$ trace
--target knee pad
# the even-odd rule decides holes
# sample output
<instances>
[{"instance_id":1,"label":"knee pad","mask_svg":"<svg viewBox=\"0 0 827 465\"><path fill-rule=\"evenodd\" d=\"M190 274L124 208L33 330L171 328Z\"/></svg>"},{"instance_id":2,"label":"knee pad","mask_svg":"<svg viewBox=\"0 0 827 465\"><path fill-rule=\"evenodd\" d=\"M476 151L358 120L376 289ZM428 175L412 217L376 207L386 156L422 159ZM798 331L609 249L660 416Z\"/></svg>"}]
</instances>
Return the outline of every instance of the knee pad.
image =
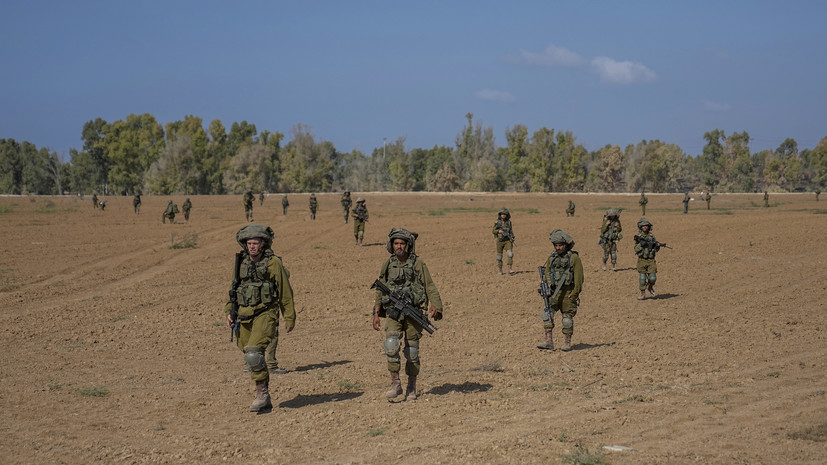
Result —
<instances>
[{"instance_id":1,"label":"knee pad","mask_svg":"<svg viewBox=\"0 0 827 465\"><path fill-rule=\"evenodd\" d=\"M613 263L616 262L617 258L617 254L616 251L613 251L611 254L611 258Z\"/></svg>"},{"instance_id":2,"label":"knee pad","mask_svg":"<svg viewBox=\"0 0 827 465\"><path fill-rule=\"evenodd\" d=\"M657 278L656 273L652 273L648 275L648 279L649 283L650 286L654 286L655 283Z\"/></svg>"},{"instance_id":3,"label":"knee pad","mask_svg":"<svg viewBox=\"0 0 827 465\"><path fill-rule=\"evenodd\" d=\"M398 355L401 344L400 335L396 334L388 334L383 342L383 346L385 353L389 358L392 357L398 360Z\"/></svg>"},{"instance_id":4,"label":"knee pad","mask_svg":"<svg viewBox=\"0 0 827 465\"><path fill-rule=\"evenodd\" d=\"M503 257L503 256L500 252L496 257L498 262L501 262Z\"/></svg>"},{"instance_id":5,"label":"knee pad","mask_svg":"<svg viewBox=\"0 0 827 465\"><path fill-rule=\"evenodd\" d=\"M647 283L647 274L644 273L640 273L639 278L639 284L641 288L645 287Z\"/></svg>"},{"instance_id":6,"label":"knee pad","mask_svg":"<svg viewBox=\"0 0 827 465\"><path fill-rule=\"evenodd\" d=\"M573 330L574 325L573 324L573 319L571 316L565 315L562 318L562 323L563 329L569 330Z\"/></svg>"},{"instance_id":7,"label":"knee pad","mask_svg":"<svg viewBox=\"0 0 827 465\"><path fill-rule=\"evenodd\" d=\"M244 358L251 372L256 372L266 370L266 365L264 353L264 349L257 346L245 346L244 349L245 356Z\"/></svg>"},{"instance_id":8,"label":"knee pad","mask_svg":"<svg viewBox=\"0 0 827 465\"><path fill-rule=\"evenodd\" d=\"M609 255L604 253L603 258L603 262L604 264L608 261Z\"/></svg>"},{"instance_id":9,"label":"knee pad","mask_svg":"<svg viewBox=\"0 0 827 465\"><path fill-rule=\"evenodd\" d=\"M545 308L541 311L542 319L544 325L548 325L549 324L553 325L553 314L551 309L545 309Z\"/></svg>"},{"instance_id":10,"label":"knee pad","mask_svg":"<svg viewBox=\"0 0 827 465\"><path fill-rule=\"evenodd\" d=\"M506 255L509 259L512 258L513 258L513 252L512 250L508 250L506 253Z\"/></svg>"},{"instance_id":11,"label":"knee pad","mask_svg":"<svg viewBox=\"0 0 827 465\"><path fill-rule=\"evenodd\" d=\"M403 353L407 361L412 362L419 362L419 340L407 340L404 348Z\"/></svg>"}]
</instances>

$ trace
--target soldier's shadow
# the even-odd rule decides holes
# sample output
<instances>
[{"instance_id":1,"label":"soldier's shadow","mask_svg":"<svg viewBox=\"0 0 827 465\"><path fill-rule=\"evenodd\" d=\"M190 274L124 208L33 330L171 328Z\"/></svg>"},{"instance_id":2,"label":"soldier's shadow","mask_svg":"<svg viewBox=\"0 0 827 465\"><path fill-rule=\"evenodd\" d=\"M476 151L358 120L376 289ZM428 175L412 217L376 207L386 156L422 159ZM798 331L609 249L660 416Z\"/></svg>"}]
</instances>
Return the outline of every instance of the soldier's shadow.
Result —
<instances>
[{"instance_id":1,"label":"soldier's shadow","mask_svg":"<svg viewBox=\"0 0 827 465\"><path fill-rule=\"evenodd\" d=\"M680 297L680 295L676 294L664 293L666 294L659 294L653 297L647 297L646 301L647 300L664 300L676 297Z\"/></svg>"},{"instance_id":2,"label":"soldier's shadow","mask_svg":"<svg viewBox=\"0 0 827 465\"><path fill-rule=\"evenodd\" d=\"M510 273L511 275L526 274L533 274L534 272L535 271L530 271L524 270L526 271L513 271Z\"/></svg>"},{"instance_id":3,"label":"soldier's shadow","mask_svg":"<svg viewBox=\"0 0 827 465\"><path fill-rule=\"evenodd\" d=\"M301 372L314 370L316 369L327 368L338 365L342 365L352 363L350 360L339 360L341 361L328 362L312 364L298 367L292 371Z\"/></svg>"},{"instance_id":4,"label":"soldier's shadow","mask_svg":"<svg viewBox=\"0 0 827 465\"><path fill-rule=\"evenodd\" d=\"M385 243L380 243L382 242L378 243L371 243L361 245L364 247L379 246L383 246L386 244Z\"/></svg>"},{"instance_id":5,"label":"soldier's shadow","mask_svg":"<svg viewBox=\"0 0 827 465\"><path fill-rule=\"evenodd\" d=\"M636 271L636 267L629 267L625 268L619 268L614 272L629 271Z\"/></svg>"},{"instance_id":6,"label":"soldier's shadow","mask_svg":"<svg viewBox=\"0 0 827 465\"><path fill-rule=\"evenodd\" d=\"M314 395L298 395L292 399L280 403L279 408L298 408L330 402L336 402L348 400L360 397L365 393L361 392L347 392L345 393L324 394Z\"/></svg>"},{"instance_id":7,"label":"soldier's shadow","mask_svg":"<svg viewBox=\"0 0 827 465\"><path fill-rule=\"evenodd\" d=\"M486 392L493 388L493 385L489 384L482 384L474 382L467 382L460 384L447 383L433 388L426 392L429 394L444 395L453 392L467 393L482 392Z\"/></svg>"},{"instance_id":8,"label":"soldier's shadow","mask_svg":"<svg viewBox=\"0 0 827 465\"><path fill-rule=\"evenodd\" d=\"M582 350L586 350L606 346L611 346L616 343L612 342L610 343L591 344L583 343L576 343L572 345L572 351Z\"/></svg>"}]
</instances>

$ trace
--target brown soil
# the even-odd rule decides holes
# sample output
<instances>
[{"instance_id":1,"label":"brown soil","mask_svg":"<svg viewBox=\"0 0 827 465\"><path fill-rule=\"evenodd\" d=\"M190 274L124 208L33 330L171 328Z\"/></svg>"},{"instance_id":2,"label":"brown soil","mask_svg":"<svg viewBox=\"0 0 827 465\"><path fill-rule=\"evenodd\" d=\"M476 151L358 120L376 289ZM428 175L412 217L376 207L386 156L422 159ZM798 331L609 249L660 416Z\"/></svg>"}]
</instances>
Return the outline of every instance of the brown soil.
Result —
<instances>
[{"instance_id":1,"label":"brown soil","mask_svg":"<svg viewBox=\"0 0 827 465\"><path fill-rule=\"evenodd\" d=\"M248 412L254 387L223 322L223 306L231 279L236 230L245 223L241 196L195 197L190 224L160 224L167 197L144 197L143 214L133 215L130 197L110 197L106 212L92 209L89 198L0 197L0 309L2 317L0 383L0 460L4 463L563 463L566 454L603 452L603 463L824 463L827 453L827 286L825 282L827 203L816 203L813 194L771 195L771 208L763 208L762 195L715 195L710 212L698 200L682 215L681 195L650 195L648 214L657 237L675 248L659 253L658 298L638 301L632 239L639 214L636 195L500 194L365 194L371 216L364 248L353 246L352 224L344 224L336 194L320 194L317 221L309 220L306 195L292 195L288 216L282 216L278 195L255 207L255 219L276 230L275 250L290 271L299 313L296 330L280 339L280 362L291 372L272 377L273 411L259 416ZM370 329L371 284L387 254L383 242L392 225L418 231L417 251L429 266L446 306L445 317L422 343L421 398L413 402L388 402L383 396L389 382L382 347L383 334ZM585 267L585 285L571 353L538 351L542 335L537 270L550 252L549 231L559 226L574 236ZM602 272L597 230L606 207L624 207L625 239L620 243L619 272ZM497 276L491 227L501 206L510 207L517 239L514 276ZM172 249L170 243L192 233L198 234L197 248ZM569 197L577 203L577 216L566 219L564 212ZM627 451L603 451L602 445L632 447ZM558 313L555 343L561 344Z\"/></svg>"}]
</instances>

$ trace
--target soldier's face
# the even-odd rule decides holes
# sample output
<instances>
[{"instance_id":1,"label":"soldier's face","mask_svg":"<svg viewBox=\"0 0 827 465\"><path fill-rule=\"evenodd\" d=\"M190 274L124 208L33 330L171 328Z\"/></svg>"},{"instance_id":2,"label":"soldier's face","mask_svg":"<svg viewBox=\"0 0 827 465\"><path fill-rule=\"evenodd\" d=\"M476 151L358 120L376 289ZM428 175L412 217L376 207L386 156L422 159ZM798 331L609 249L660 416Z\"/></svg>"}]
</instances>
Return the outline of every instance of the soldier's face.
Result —
<instances>
[{"instance_id":1,"label":"soldier's face","mask_svg":"<svg viewBox=\"0 0 827 465\"><path fill-rule=\"evenodd\" d=\"M246 242L248 252L251 257L257 257L262 252L261 248L263 244L263 240L254 238L255 239L248 239Z\"/></svg>"},{"instance_id":2,"label":"soldier's face","mask_svg":"<svg viewBox=\"0 0 827 465\"><path fill-rule=\"evenodd\" d=\"M561 254L565 253L566 245L565 243L554 243L554 248L558 255Z\"/></svg>"},{"instance_id":3,"label":"soldier's face","mask_svg":"<svg viewBox=\"0 0 827 465\"><path fill-rule=\"evenodd\" d=\"M641 226L642 233L649 233L650 229L650 226L649 225L645 225Z\"/></svg>"},{"instance_id":4,"label":"soldier's face","mask_svg":"<svg viewBox=\"0 0 827 465\"><path fill-rule=\"evenodd\" d=\"M502 220L505 220L507 216L506 214L502 213L499 214L499 215Z\"/></svg>"},{"instance_id":5,"label":"soldier's face","mask_svg":"<svg viewBox=\"0 0 827 465\"><path fill-rule=\"evenodd\" d=\"M395 238L397 239L393 239L392 246L394 253L397 257L401 257L405 255L406 251L407 242L403 239Z\"/></svg>"}]
</instances>

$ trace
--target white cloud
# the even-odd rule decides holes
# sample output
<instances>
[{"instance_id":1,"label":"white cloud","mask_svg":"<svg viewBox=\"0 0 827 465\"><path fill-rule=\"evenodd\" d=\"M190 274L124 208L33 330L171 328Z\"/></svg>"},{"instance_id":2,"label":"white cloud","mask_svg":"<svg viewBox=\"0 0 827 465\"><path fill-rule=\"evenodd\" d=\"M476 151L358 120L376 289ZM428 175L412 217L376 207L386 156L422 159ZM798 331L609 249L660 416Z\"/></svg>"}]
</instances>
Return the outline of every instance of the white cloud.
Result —
<instances>
[{"instance_id":1,"label":"white cloud","mask_svg":"<svg viewBox=\"0 0 827 465\"><path fill-rule=\"evenodd\" d=\"M520 60L526 63L531 64L549 66L557 65L567 67L577 67L582 65L584 61L578 54L567 49L550 44L543 53L536 53L520 50Z\"/></svg>"},{"instance_id":2,"label":"white cloud","mask_svg":"<svg viewBox=\"0 0 827 465\"><path fill-rule=\"evenodd\" d=\"M702 105L705 110L717 112L724 112L728 111L733 107L729 104L716 102L705 99L702 100Z\"/></svg>"},{"instance_id":3,"label":"white cloud","mask_svg":"<svg viewBox=\"0 0 827 465\"><path fill-rule=\"evenodd\" d=\"M591 62L592 66L604 82L620 84L630 84L640 82L649 82L655 80L657 77L656 73L642 64L637 62L625 61L619 62L607 57L596 57Z\"/></svg>"},{"instance_id":4,"label":"white cloud","mask_svg":"<svg viewBox=\"0 0 827 465\"><path fill-rule=\"evenodd\" d=\"M476 92L475 95L478 99L491 101L504 102L512 102L516 99L513 95L507 92L489 89L485 89Z\"/></svg>"}]
</instances>

